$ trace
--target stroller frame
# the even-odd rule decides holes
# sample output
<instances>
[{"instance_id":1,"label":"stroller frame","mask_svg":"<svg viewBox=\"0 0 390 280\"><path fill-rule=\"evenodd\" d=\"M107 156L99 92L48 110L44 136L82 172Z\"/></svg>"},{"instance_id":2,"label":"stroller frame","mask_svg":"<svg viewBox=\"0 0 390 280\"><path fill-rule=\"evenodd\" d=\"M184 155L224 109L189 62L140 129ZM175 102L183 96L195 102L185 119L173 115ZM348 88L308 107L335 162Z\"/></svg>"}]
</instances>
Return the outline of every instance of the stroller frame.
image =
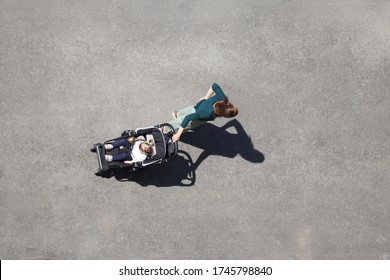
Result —
<instances>
[{"instance_id":1,"label":"stroller frame","mask_svg":"<svg viewBox=\"0 0 390 280\"><path fill-rule=\"evenodd\" d=\"M110 171L125 169L131 173L139 170L150 165L159 164L168 161L176 156L178 152L178 142L172 142L172 137L175 131L171 124L163 123L158 125L142 128L138 128L135 130L125 130L120 137L108 140L103 143L94 144L91 151L96 153L98 162L98 171L94 174L102 176ZM126 148L122 149L119 147L107 152L105 148L105 144L113 143L117 140L133 136L136 137L140 135L146 135L146 139L152 139L155 143L155 151L151 158L148 158L142 161L137 161L130 165L123 162L107 162L105 158L106 154L114 155L120 152L126 151ZM168 131L165 133L162 131Z\"/></svg>"}]
</instances>

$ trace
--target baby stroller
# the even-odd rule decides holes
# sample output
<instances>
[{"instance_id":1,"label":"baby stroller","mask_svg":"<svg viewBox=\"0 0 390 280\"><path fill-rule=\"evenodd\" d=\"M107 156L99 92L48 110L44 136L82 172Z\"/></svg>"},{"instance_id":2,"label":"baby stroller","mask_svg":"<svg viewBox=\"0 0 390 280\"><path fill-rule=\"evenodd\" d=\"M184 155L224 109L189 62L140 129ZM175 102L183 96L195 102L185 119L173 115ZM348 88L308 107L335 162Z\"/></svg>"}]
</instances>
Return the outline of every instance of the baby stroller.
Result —
<instances>
[{"instance_id":1,"label":"baby stroller","mask_svg":"<svg viewBox=\"0 0 390 280\"><path fill-rule=\"evenodd\" d=\"M135 130L125 130L120 137L108 140L102 144L100 143L94 144L91 151L97 153L98 165L98 169L96 174L101 176L115 170L124 170L130 172L134 172L148 166L165 162L175 157L178 152L178 142L172 142L172 137L174 133L174 129L169 123L163 123L155 126L143 128L139 128ZM117 147L110 150L105 150L105 144L109 144L121 139L126 139L129 137L138 137L142 135L147 140L151 139L154 143L153 149L153 153L144 160L134 162L133 164L127 164L121 161L116 161L108 162L105 156L110 155L114 156L120 153L127 152L131 153L132 147Z\"/></svg>"}]
</instances>

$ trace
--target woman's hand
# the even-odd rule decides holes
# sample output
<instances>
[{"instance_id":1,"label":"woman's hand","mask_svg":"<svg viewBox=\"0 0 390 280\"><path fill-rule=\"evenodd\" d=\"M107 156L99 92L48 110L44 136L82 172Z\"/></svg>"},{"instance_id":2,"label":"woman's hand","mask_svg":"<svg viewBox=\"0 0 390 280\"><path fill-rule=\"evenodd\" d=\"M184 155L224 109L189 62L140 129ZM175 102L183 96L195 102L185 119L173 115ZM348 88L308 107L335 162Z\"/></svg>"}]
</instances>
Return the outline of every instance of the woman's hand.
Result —
<instances>
[{"instance_id":1,"label":"woman's hand","mask_svg":"<svg viewBox=\"0 0 390 280\"><path fill-rule=\"evenodd\" d=\"M182 132L183 134L184 129L181 127L180 127L177 133L175 133L172 137L172 141L175 142L179 140L181 136Z\"/></svg>"},{"instance_id":2,"label":"woman's hand","mask_svg":"<svg viewBox=\"0 0 390 280\"><path fill-rule=\"evenodd\" d=\"M200 102L202 100L206 100L211 97L211 96L214 92L215 91L211 88L213 87L210 87L205 96L201 98L200 98L198 102Z\"/></svg>"},{"instance_id":3,"label":"woman's hand","mask_svg":"<svg viewBox=\"0 0 390 280\"><path fill-rule=\"evenodd\" d=\"M211 96L214 92L215 91L211 88L213 87L210 87L205 96L206 97L201 98L203 99L207 99L211 97Z\"/></svg>"},{"instance_id":4,"label":"woman's hand","mask_svg":"<svg viewBox=\"0 0 390 280\"><path fill-rule=\"evenodd\" d=\"M177 132L176 135L175 133L172 137L172 142L176 142L177 141L180 139L180 134L179 136Z\"/></svg>"}]
</instances>

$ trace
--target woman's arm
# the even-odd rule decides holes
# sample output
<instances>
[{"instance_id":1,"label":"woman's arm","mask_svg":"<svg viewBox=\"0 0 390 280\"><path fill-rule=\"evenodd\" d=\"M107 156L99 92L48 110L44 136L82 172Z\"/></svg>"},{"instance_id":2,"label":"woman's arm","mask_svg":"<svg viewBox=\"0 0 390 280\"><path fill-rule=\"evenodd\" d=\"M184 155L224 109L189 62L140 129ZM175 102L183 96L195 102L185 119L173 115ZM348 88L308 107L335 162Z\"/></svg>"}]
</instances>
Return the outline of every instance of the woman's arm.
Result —
<instances>
[{"instance_id":1,"label":"woman's arm","mask_svg":"<svg viewBox=\"0 0 390 280\"><path fill-rule=\"evenodd\" d=\"M210 98L211 96L214 92L215 91L211 88L213 87L210 87L205 96L200 99L199 102L201 100Z\"/></svg>"},{"instance_id":2,"label":"woman's arm","mask_svg":"<svg viewBox=\"0 0 390 280\"><path fill-rule=\"evenodd\" d=\"M177 130L179 131L172 136L172 141L175 142L179 140L184 130L185 129L181 127Z\"/></svg>"},{"instance_id":3,"label":"woman's arm","mask_svg":"<svg viewBox=\"0 0 390 280\"><path fill-rule=\"evenodd\" d=\"M217 97L218 100L226 100L227 98L220 86L218 84L214 83L211 87Z\"/></svg>"}]
</instances>

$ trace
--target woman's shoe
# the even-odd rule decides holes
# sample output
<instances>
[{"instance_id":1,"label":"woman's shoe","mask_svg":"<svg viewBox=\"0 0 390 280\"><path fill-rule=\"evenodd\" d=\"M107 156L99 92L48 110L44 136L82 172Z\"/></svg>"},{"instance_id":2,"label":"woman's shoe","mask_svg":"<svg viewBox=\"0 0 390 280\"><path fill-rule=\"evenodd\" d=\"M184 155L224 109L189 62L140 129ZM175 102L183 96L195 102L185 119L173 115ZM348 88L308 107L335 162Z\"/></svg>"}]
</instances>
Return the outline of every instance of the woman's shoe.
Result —
<instances>
[{"instance_id":1,"label":"woman's shoe","mask_svg":"<svg viewBox=\"0 0 390 280\"><path fill-rule=\"evenodd\" d=\"M175 120L178 116L178 111L173 111L172 114L173 118L175 118Z\"/></svg>"}]
</instances>

